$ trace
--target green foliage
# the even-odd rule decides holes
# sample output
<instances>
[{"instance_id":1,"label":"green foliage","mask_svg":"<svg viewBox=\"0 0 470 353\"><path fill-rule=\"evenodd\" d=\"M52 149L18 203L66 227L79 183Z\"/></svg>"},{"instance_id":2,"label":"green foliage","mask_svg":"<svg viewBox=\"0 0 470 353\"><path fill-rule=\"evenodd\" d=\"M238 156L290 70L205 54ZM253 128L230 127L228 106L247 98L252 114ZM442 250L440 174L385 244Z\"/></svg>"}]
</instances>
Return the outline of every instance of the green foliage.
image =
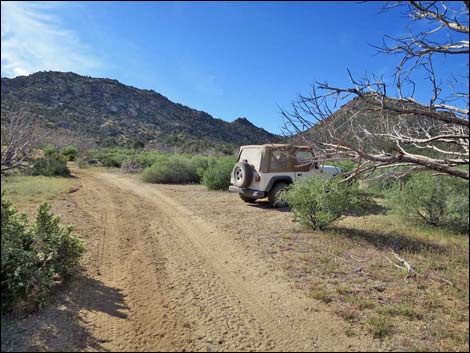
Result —
<instances>
[{"instance_id":1,"label":"green foliage","mask_svg":"<svg viewBox=\"0 0 470 353\"><path fill-rule=\"evenodd\" d=\"M375 338L383 338L387 336L389 336L393 334L393 327L389 321L386 318L378 316L376 317L372 317L367 320L367 324L368 326L369 332L371 332Z\"/></svg>"},{"instance_id":2,"label":"green foliage","mask_svg":"<svg viewBox=\"0 0 470 353\"><path fill-rule=\"evenodd\" d=\"M203 155L177 154L164 153L153 151L145 151L132 149L118 148L107 148L90 152L92 157L100 162L103 166L110 167L120 167L122 172L129 173L137 173L144 169L142 180L153 183L190 183L202 181L204 173L209 167L214 165L218 161L231 161L226 163L226 170L228 164L235 162L233 156L213 157ZM212 180L207 183L215 183ZM213 187L220 188L218 185ZM220 165L216 168L222 168Z\"/></svg>"},{"instance_id":3,"label":"green foliage","mask_svg":"<svg viewBox=\"0 0 470 353\"><path fill-rule=\"evenodd\" d=\"M30 227L26 215L18 215L16 209L1 195L1 225L2 229L1 244L1 271L2 309L8 309L23 301L35 306L43 304L46 298L54 284L54 280L66 278L76 270L79 264L79 260L84 250L82 242L72 234L72 228L60 225L60 217L50 213L50 207L46 202L40 206L35 220Z\"/></svg>"},{"instance_id":4,"label":"green foliage","mask_svg":"<svg viewBox=\"0 0 470 353\"><path fill-rule=\"evenodd\" d=\"M204 173L211 163L213 163L214 160L215 159L207 156L198 155L196 155L191 157L191 160L193 164L196 169L196 173L198 174L199 180L202 180L203 176Z\"/></svg>"},{"instance_id":5,"label":"green foliage","mask_svg":"<svg viewBox=\"0 0 470 353\"><path fill-rule=\"evenodd\" d=\"M61 176L66 177L70 176L70 170L68 169L66 161L64 157L56 153L55 153L45 157L41 158L34 161L32 169L32 175L53 176Z\"/></svg>"},{"instance_id":6,"label":"green foliage","mask_svg":"<svg viewBox=\"0 0 470 353\"><path fill-rule=\"evenodd\" d=\"M88 162L86 162L88 161L82 158L80 158L76 160L76 163L79 168L82 169L88 168L90 166Z\"/></svg>"},{"instance_id":7,"label":"green foliage","mask_svg":"<svg viewBox=\"0 0 470 353\"><path fill-rule=\"evenodd\" d=\"M70 189L73 184L73 180L69 178L64 178L24 175L19 175L15 176L5 176L1 178L1 189L8 197L8 199L21 208L30 204L36 204L53 197Z\"/></svg>"},{"instance_id":8,"label":"green foliage","mask_svg":"<svg viewBox=\"0 0 470 353\"><path fill-rule=\"evenodd\" d=\"M100 143L100 145L104 147L112 147L117 145L116 139L110 136L106 136Z\"/></svg>"},{"instance_id":9,"label":"green foliage","mask_svg":"<svg viewBox=\"0 0 470 353\"><path fill-rule=\"evenodd\" d=\"M121 167L122 161L123 163L123 158L120 157L122 156L109 155L105 155L107 156L103 156L100 160L103 166L108 167L112 167L117 168Z\"/></svg>"},{"instance_id":10,"label":"green foliage","mask_svg":"<svg viewBox=\"0 0 470 353\"><path fill-rule=\"evenodd\" d=\"M300 223L313 229L323 229L328 225L342 216L348 214L359 212L364 209L369 201L367 197L360 193L358 187L357 183L340 183L341 178L333 178L326 180L320 176L316 176L302 180L291 185L287 194L287 200L294 213L296 218Z\"/></svg>"},{"instance_id":11,"label":"green foliage","mask_svg":"<svg viewBox=\"0 0 470 353\"><path fill-rule=\"evenodd\" d=\"M131 147L134 149L143 149L145 146L145 142L139 139L133 139L132 144L131 142Z\"/></svg>"},{"instance_id":12,"label":"green foliage","mask_svg":"<svg viewBox=\"0 0 470 353\"><path fill-rule=\"evenodd\" d=\"M45 157L50 157L59 153L59 150L54 146L50 144L48 144L43 148L43 152Z\"/></svg>"},{"instance_id":13,"label":"green foliage","mask_svg":"<svg viewBox=\"0 0 470 353\"><path fill-rule=\"evenodd\" d=\"M220 158L222 159L216 160L210 164L203 174L202 183L210 190L227 190L230 184L230 178L232 170L237 160L233 157Z\"/></svg>"},{"instance_id":14,"label":"green foliage","mask_svg":"<svg viewBox=\"0 0 470 353\"><path fill-rule=\"evenodd\" d=\"M342 172L350 172L357 168L358 164L354 162L349 160L342 160L340 161L330 161L327 163L326 164L332 165L340 168L344 171Z\"/></svg>"},{"instance_id":15,"label":"green foliage","mask_svg":"<svg viewBox=\"0 0 470 353\"><path fill-rule=\"evenodd\" d=\"M436 226L443 226L461 232L468 232L469 228L469 182L462 179L448 176L433 176L428 173L419 173L412 176L403 186L401 191L397 185L386 193L386 204L396 213L400 215L405 219L417 223L424 223Z\"/></svg>"},{"instance_id":16,"label":"green foliage","mask_svg":"<svg viewBox=\"0 0 470 353\"><path fill-rule=\"evenodd\" d=\"M154 163L152 166L145 169L142 174L142 181L150 183L174 183L178 184L183 183L194 183L199 181L199 177L197 173L196 166L189 158L177 155L173 155L165 159L162 159Z\"/></svg>"},{"instance_id":17,"label":"green foliage","mask_svg":"<svg viewBox=\"0 0 470 353\"><path fill-rule=\"evenodd\" d=\"M135 149L114 148L107 148L91 151L90 152L93 158L100 162L102 166L109 167L120 168L125 161L129 161L136 158L138 162L144 165L143 161L140 161L140 157L141 158L147 154L142 152L138 153ZM146 160L147 166L153 164Z\"/></svg>"},{"instance_id":18,"label":"green foliage","mask_svg":"<svg viewBox=\"0 0 470 353\"><path fill-rule=\"evenodd\" d=\"M75 161L78 155L78 149L74 146L67 146L63 148L62 149L60 152L66 159L68 161Z\"/></svg>"}]
</instances>

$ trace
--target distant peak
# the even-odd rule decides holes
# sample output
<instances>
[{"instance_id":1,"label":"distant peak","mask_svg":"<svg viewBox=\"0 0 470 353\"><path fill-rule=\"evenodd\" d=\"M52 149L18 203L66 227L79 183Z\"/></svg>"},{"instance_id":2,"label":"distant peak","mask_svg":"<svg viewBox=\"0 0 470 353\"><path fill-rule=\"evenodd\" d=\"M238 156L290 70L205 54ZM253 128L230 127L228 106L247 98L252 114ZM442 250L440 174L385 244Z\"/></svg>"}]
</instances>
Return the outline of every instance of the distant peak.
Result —
<instances>
[{"instance_id":1,"label":"distant peak","mask_svg":"<svg viewBox=\"0 0 470 353\"><path fill-rule=\"evenodd\" d=\"M254 126L247 118L243 117L241 117L237 118L237 119L233 121L233 123L243 125L250 126Z\"/></svg>"}]
</instances>

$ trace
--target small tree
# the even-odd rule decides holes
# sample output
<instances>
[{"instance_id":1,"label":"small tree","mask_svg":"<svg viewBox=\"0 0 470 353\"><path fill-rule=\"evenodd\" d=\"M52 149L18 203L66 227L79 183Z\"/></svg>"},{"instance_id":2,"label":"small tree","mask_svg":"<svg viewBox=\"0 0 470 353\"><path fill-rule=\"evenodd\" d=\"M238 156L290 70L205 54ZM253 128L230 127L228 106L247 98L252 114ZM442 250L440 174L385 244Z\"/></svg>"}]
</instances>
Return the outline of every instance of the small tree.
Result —
<instances>
[{"instance_id":1,"label":"small tree","mask_svg":"<svg viewBox=\"0 0 470 353\"><path fill-rule=\"evenodd\" d=\"M32 157L33 145L38 139L38 135L33 126L31 117L24 112L20 112L18 113L10 114L3 118L2 118L1 131L1 175L13 170L22 170L29 166Z\"/></svg>"}]
</instances>

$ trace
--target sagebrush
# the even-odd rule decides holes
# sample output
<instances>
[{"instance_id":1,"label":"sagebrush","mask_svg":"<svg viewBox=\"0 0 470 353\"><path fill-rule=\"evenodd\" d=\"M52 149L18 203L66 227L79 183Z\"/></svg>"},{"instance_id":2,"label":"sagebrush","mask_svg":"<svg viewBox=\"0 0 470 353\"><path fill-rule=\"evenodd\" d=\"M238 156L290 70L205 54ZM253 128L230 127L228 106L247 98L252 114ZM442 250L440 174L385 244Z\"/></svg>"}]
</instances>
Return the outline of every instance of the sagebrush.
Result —
<instances>
[{"instance_id":1,"label":"sagebrush","mask_svg":"<svg viewBox=\"0 0 470 353\"><path fill-rule=\"evenodd\" d=\"M447 227L460 232L468 233L469 229L469 182L459 178L448 176L434 176L429 173L420 173L411 176L407 182L401 188L397 185L386 193L386 203L392 210L406 220L416 223L423 223L435 226Z\"/></svg>"},{"instance_id":2,"label":"sagebrush","mask_svg":"<svg viewBox=\"0 0 470 353\"><path fill-rule=\"evenodd\" d=\"M32 171L32 175L53 176L61 176L66 177L70 176L71 172L67 166L67 162L65 158L61 154L54 153L45 157L37 159L33 162Z\"/></svg>"},{"instance_id":3,"label":"sagebrush","mask_svg":"<svg viewBox=\"0 0 470 353\"><path fill-rule=\"evenodd\" d=\"M330 179L326 179L320 175L302 180L291 185L287 194L287 202L292 209L297 220L300 223L313 229L323 229L334 221L345 215L360 212L365 209L370 201L367 196L360 192L357 183L353 182L346 183L342 181L341 177L335 177Z\"/></svg>"},{"instance_id":4,"label":"sagebrush","mask_svg":"<svg viewBox=\"0 0 470 353\"><path fill-rule=\"evenodd\" d=\"M188 158L175 155L156 162L151 166L145 169L142 174L142 181L150 183L172 183L176 184L185 183L195 183L199 182L199 177L196 165Z\"/></svg>"},{"instance_id":5,"label":"sagebrush","mask_svg":"<svg viewBox=\"0 0 470 353\"><path fill-rule=\"evenodd\" d=\"M60 152L66 159L68 161L74 161L77 159L78 155L78 151L77 147L69 145L69 146L64 147Z\"/></svg>"},{"instance_id":6,"label":"sagebrush","mask_svg":"<svg viewBox=\"0 0 470 353\"><path fill-rule=\"evenodd\" d=\"M202 183L210 190L227 190L230 185L230 178L233 167L236 161L234 157L225 157L218 160L213 160L204 172L202 178Z\"/></svg>"},{"instance_id":7,"label":"sagebrush","mask_svg":"<svg viewBox=\"0 0 470 353\"><path fill-rule=\"evenodd\" d=\"M78 267L80 258L84 251L83 243L73 235L73 230L71 226L64 226L60 224L60 217L51 213L49 204L45 203L40 206L34 222L30 225L26 216L18 214L16 210L8 200L1 196L1 271L2 309L10 309L21 303L26 303L28 307L35 307L43 304L55 283L59 282L71 275Z\"/></svg>"}]
</instances>

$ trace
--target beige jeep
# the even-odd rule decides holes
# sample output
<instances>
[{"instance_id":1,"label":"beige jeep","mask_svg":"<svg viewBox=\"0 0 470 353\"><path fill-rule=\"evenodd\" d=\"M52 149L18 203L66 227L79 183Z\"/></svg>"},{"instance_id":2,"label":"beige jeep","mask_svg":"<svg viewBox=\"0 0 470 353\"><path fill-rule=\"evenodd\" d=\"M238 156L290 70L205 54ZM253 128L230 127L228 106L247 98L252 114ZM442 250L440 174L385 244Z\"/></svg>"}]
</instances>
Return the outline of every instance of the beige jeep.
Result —
<instances>
[{"instance_id":1,"label":"beige jeep","mask_svg":"<svg viewBox=\"0 0 470 353\"><path fill-rule=\"evenodd\" d=\"M232 171L230 191L239 193L241 199L246 202L252 203L259 199L267 197L272 207L287 207L286 202L282 199L281 195L286 192L289 185L300 178L316 175L322 175L326 177L334 176L342 172L341 169L333 166L324 166L314 161L313 154L308 146L296 146L281 144L268 144L264 145L249 145L240 147L240 151L238 157L237 162Z\"/></svg>"}]
</instances>

